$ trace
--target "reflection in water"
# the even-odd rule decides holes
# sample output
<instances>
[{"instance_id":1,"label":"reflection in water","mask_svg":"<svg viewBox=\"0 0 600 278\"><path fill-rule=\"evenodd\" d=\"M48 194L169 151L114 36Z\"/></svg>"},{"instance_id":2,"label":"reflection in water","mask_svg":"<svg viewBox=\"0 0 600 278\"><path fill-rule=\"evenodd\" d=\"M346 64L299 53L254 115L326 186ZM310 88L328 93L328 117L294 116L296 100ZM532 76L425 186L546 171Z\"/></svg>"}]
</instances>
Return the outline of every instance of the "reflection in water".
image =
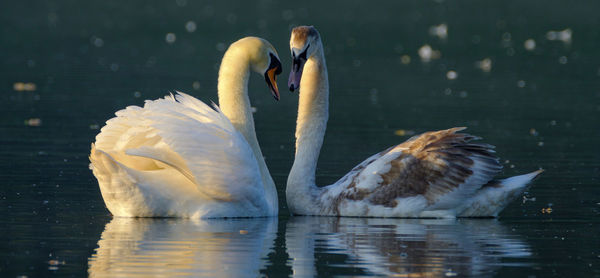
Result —
<instances>
[{"instance_id":1,"label":"reflection in water","mask_svg":"<svg viewBox=\"0 0 600 278\"><path fill-rule=\"evenodd\" d=\"M286 234L286 245L294 275L300 277L317 275L317 266L322 262L315 262L315 251L330 254L343 254L349 256L346 267L363 267L369 274L392 276L428 277L433 276L459 276L488 274L509 263L503 261L507 258L522 258L532 256L529 246L516 235L511 233L496 220L468 219L457 220L451 219L438 220L408 219L335 218L329 217L294 217L287 223ZM511 266L521 266L525 264L510 263Z\"/></svg>"},{"instance_id":2,"label":"reflection in water","mask_svg":"<svg viewBox=\"0 0 600 278\"><path fill-rule=\"evenodd\" d=\"M216 277L227 277L258 276L266 261L267 254L272 250L277 228L277 218L235 219L196 220L176 219L122 218L117 217L107 224L98 243L98 248L89 260L88 272L92 277L101 276L117 277L126 276L163 276L186 275Z\"/></svg>"}]
</instances>

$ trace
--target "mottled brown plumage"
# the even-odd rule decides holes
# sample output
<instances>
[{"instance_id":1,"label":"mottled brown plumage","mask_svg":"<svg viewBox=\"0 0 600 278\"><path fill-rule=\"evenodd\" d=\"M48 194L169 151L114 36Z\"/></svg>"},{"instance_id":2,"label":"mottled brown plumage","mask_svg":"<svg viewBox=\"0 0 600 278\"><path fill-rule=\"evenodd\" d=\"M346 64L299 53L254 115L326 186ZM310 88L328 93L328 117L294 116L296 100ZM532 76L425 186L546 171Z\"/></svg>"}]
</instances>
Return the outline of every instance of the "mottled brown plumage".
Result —
<instances>
[{"instance_id":1,"label":"mottled brown plumage","mask_svg":"<svg viewBox=\"0 0 600 278\"><path fill-rule=\"evenodd\" d=\"M390 152L401 150L401 154L396 158L390 161L391 166L389 171L385 173L372 173L381 176L382 182L371 191L364 188L357 188L358 178L366 167L376 159L366 161L355 167L347 177L352 179L345 190L331 204L333 210L339 213L339 205L344 199L354 201L366 200L373 205L381 205L385 207L396 207L397 199L422 195L426 198L429 204L434 204L441 196L457 189L462 185L473 187L464 189L470 194L489 182L502 168L494 154L493 145L473 143L470 141L480 138L464 133L457 133L465 128L453 128L451 129L425 133L411 138L405 142L380 153L372 158L380 158ZM483 180L471 185L465 182L474 175L476 170ZM473 169L475 159L481 163L480 167Z\"/></svg>"},{"instance_id":2,"label":"mottled brown plumage","mask_svg":"<svg viewBox=\"0 0 600 278\"><path fill-rule=\"evenodd\" d=\"M312 26L298 26L300 27L295 27L292 31L292 33L291 38L300 44L301 44L307 41L307 37L313 37L318 38L318 33L316 29Z\"/></svg>"}]
</instances>

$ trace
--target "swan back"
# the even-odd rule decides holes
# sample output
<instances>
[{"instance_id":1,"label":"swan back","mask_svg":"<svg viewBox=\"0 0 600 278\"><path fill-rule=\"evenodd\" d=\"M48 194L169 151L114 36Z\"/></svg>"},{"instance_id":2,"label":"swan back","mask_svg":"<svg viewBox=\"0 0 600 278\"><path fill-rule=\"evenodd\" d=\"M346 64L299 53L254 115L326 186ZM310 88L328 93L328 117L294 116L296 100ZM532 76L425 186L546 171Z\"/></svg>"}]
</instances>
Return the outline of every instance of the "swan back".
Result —
<instances>
[{"instance_id":1,"label":"swan back","mask_svg":"<svg viewBox=\"0 0 600 278\"><path fill-rule=\"evenodd\" d=\"M108 208L115 216L160 216L207 217L271 215L272 210L264 197L265 192L259 167L251 148L244 138L233 126L217 107L213 108L190 96L180 93L175 96L170 96L160 99L146 102L143 108L133 106L117 112L117 117L110 120L97 137L90 158L104 198Z\"/></svg>"}]
</instances>

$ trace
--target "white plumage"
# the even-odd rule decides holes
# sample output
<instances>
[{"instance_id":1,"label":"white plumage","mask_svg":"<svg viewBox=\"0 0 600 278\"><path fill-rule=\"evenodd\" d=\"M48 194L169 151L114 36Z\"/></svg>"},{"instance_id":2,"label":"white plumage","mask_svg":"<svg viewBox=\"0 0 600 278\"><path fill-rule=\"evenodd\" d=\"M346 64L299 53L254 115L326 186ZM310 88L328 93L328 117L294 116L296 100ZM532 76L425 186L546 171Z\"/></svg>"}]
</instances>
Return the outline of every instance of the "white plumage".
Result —
<instances>
[{"instance_id":1,"label":"white plumage","mask_svg":"<svg viewBox=\"0 0 600 278\"><path fill-rule=\"evenodd\" d=\"M257 143L247 93L247 75L251 64L261 71L271 70L270 54L276 53L269 43L259 38L245 38L233 44L225 55L219 79L219 83L228 83L232 89L225 92L219 91L220 105L227 105L232 114L226 115L215 105L211 107L194 97L181 93L156 100L146 101L143 107L131 106L116 112L116 117L108 120L93 144L90 157L92 170L98 181L107 208L116 216L143 217L179 217L200 218L270 216L277 214L277 202L276 191ZM228 117L235 117L240 114L244 115L245 119L236 124L244 129L240 132Z\"/></svg>"}]
</instances>

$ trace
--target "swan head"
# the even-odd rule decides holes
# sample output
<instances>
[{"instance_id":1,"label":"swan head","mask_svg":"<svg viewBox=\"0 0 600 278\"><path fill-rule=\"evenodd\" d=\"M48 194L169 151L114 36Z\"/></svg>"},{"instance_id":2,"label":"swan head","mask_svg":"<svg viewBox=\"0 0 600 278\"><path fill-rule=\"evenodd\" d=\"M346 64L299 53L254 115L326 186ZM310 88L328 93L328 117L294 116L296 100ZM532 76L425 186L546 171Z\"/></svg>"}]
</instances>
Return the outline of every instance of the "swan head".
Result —
<instances>
[{"instance_id":1,"label":"swan head","mask_svg":"<svg viewBox=\"0 0 600 278\"><path fill-rule=\"evenodd\" d=\"M249 58L250 67L256 72L263 75L268 86L273 96L278 101L280 97L276 81L276 76L282 72L282 66L276 50L269 42L261 38L255 37L247 37L237 41L231 45L227 52L236 50L245 51Z\"/></svg>"},{"instance_id":2,"label":"swan head","mask_svg":"<svg viewBox=\"0 0 600 278\"><path fill-rule=\"evenodd\" d=\"M292 67L288 82L288 87L292 92L298 88L301 80L303 68L305 63L316 51L321 44L319 42L320 36L317 30L312 26L297 26L292 31L290 41L290 46L292 58Z\"/></svg>"}]
</instances>

